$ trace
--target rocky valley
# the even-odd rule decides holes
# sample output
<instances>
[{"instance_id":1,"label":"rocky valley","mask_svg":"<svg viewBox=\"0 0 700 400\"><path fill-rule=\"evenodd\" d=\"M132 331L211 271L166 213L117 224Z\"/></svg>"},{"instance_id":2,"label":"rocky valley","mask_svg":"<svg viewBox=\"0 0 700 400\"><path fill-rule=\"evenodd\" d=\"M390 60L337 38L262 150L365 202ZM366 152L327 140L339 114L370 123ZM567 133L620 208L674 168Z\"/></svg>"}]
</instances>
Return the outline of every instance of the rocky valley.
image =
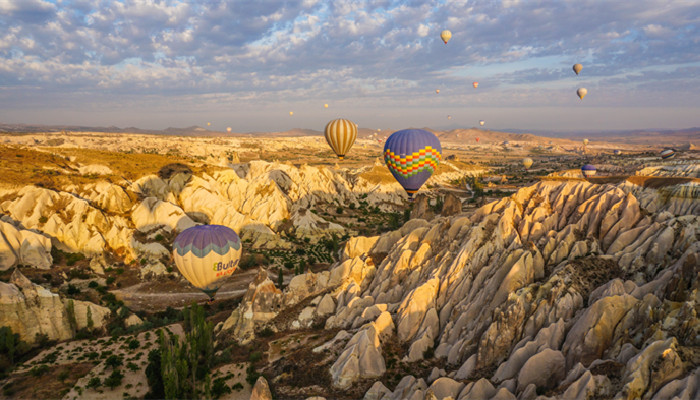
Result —
<instances>
[{"instance_id":1,"label":"rocky valley","mask_svg":"<svg viewBox=\"0 0 700 400\"><path fill-rule=\"evenodd\" d=\"M442 134L445 159L412 204L380 160L381 147L374 138L357 140L358 156L339 164L318 137L271 138L239 137L196 138L71 132L2 135L0 193L0 303L1 395L5 398L157 398L170 356L187 344L204 352L192 362L193 392L207 398L391 399L696 399L700 391L700 152L687 149L671 161L661 161L651 146L628 146L622 156L612 155L617 146L600 141L583 150L573 141L532 137L512 138L503 132L474 143L467 132ZM240 266L211 303L182 277L172 261L172 242L180 231L199 224L227 225L241 236L243 247ZM597 164L598 176L585 179L579 168L583 162ZM535 159L535 167L524 171L519 161L525 156ZM165 379L160 390L174 390Z\"/></svg>"}]
</instances>

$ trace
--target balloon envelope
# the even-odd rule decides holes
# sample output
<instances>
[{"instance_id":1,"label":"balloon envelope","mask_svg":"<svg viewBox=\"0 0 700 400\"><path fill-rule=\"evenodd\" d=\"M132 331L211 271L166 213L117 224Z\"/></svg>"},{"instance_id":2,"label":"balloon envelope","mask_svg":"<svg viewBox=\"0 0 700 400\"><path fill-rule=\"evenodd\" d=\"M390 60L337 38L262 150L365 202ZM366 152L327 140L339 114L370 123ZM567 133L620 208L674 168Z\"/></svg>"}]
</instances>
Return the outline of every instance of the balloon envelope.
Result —
<instances>
[{"instance_id":1,"label":"balloon envelope","mask_svg":"<svg viewBox=\"0 0 700 400\"><path fill-rule=\"evenodd\" d=\"M440 93L440 89L436 89L435 91L438 95Z\"/></svg>"},{"instance_id":2,"label":"balloon envelope","mask_svg":"<svg viewBox=\"0 0 700 400\"><path fill-rule=\"evenodd\" d=\"M446 45L451 38L452 36L452 34L449 30L446 30L442 31L440 37Z\"/></svg>"},{"instance_id":3,"label":"balloon envelope","mask_svg":"<svg viewBox=\"0 0 700 400\"><path fill-rule=\"evenodd\" d=\"M357 136L357 125L349 120L340 118L330 121L325 128L325 137L327 142L333 151L335 152L339 159L343 160L345 156L352 146Z\"/></svg>"},{"instance_id":4,"label":"balloon envelope","mask_svg":"<svg viewBox=\"0 0 700 400\"><path fill-rule=\"evenodd\" d=\"M589 144L589 140L586 138L582 140L584 146L587 146Z\"/></svg>"},{"instance_id":5,"label":"balloon envelope","mask_svg":"<svg viewBox=\"0 0 700 400\"><path fill-rule=\"evenodd\" d=\"M485 122L484 120L480 120L479 123L480 126L484 126Z\"/></svg>"},{"instance_id":6,"label":"balloon envelope","mask_svg":"<svg viewBox=\"0 0 700 400\"><path fill-rule=\"evenodd\" d=\"M524 158L522 162L525 169L529 169L533 164L533 160L530 158Z\"/></svg>"},{"instance_id":7,"label":"balloon envelope","mask_svg":"<svg viewBox=\"0 0 700 400\"><path fill-rule=\"evenodd\" d=\"M193 285L212 297L222 283L222 278L229 276L235 271L240 260L241 248L241 241L236 232L226 226L216 225L201 225L186 229L177 236L173 244L173 258L180 273Z\"/></svg>"},{"instance_id":8,"label":"balloon envelope","mask_svg":"<svg viewBox=\"0 0 700 400\"><path fill-rule=\"evenodd\" d=\"M478 87L479 83L475 81L474 83L473 81L473 87L476 88Z\"/></svg>"},{"instance_id":9,"label":"balloon envelope","mask_svg":"<svg viewBox=\"0 0 700 400\"><path fill-rule=\"evenodd\" d=\"M660 154L661 158L665 160L666 159L670 159L674 157L676 153L675 154L675 150L671 149L666 149L660 152Z\"/></svg>"},{"instance_id":10,"label":"balloon envelope","mask_svg":"<svg viewBox=\"0 0 700 400\"><path fill-rule=\"evenodd\" d=\"M207 122L207 126L211 126L211 122Z\"/></svg>"},{"instance_id":11,"label":"balloon envelope","mask_svg":"<svg viewBox=\"0 0 700 400\"><path fill-rule=\"evenodd\" d=\"M577 91L577 94L581 100L587 95L587 89L583 88L579 88Z\"/></svg>"},{"instance_id":12,"label":"balloon envelope","mask_svg":"<svg viewBox=\"0 0 700 400\"><path fill-rule=\"evenodd\" d=\"M291 116L293 116L294 113L292 112L294 111L290 111L289 114Z\"/></svg>"},{"instance_id":13,"label":"balloon envelope","mask_svg":"<svg viewBox=\"0 0 700 400\"><path fill-rule=\"evenodd\" d=\"M578 63L573 65L573 69L577 76L579 74L582 69L582 64Z\"/></svg>"},{"instance_id":14,"label":"balloon envelope","mask_svg":"<svg viewBox=\"0 0 700 400\"><path fill-rule=\"evenodd\" d=\"M441 159L442 148L439 140L433 133L419 129L407 129L395 132L387 139L384 148L384 159L387 166L394 177L405 190L410 199L435 171Z\"/></svg>"},{"instance_id":15,"label":"balloon envelope","mask_svg":"<svg viewBox=\"0 0 700 400\"><path fill-rule=\"evenodd\" d=\"M620 155L622 154L621 150L614 150L614 155Z\"/></svg>"},{"instance_id":16,"label":"balloon envelope","mask_svg":"<svg viewBox=\"0 0 700 400\"><path fill-rule=\"evenodd\" d=\"M227 127L226 130L229 134L232 130L232 128L231 127Z\"/></svg>"},{"instance_id":17,"label":"balloon envelope","mask_svg":"<svg viewBox=\"0 0 700 400\"><path fill-rule=\"evenodd\" d=\"M582 174L586 177L591 177L595 175L596 173L596 169L593 165L589 164L586 164L581 167Z\"/></svg>"},{"instance_id":18,"label":"balloon envelope","mask_svg":"<svg viewBox=\"0 0 700 400\"><path fill-rule=\"evenodd\" d=\"M324 104L324 108L328 108L330 106L328 104Z\"/></svg>"}]
</instances>

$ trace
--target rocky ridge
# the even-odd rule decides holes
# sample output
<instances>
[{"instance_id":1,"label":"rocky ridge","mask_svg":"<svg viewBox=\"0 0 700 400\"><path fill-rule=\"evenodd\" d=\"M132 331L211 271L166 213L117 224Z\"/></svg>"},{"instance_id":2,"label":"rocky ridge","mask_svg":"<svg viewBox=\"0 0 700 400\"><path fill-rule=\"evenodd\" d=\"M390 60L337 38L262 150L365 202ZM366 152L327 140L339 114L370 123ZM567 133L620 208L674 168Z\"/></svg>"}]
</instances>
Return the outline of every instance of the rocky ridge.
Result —
<instances>
[{"instance_id":1,"label":"rocky ridge","mask_svg":"<svg viewBox=\"0 0 700 400\"><path fill-rule=\"evenodd\" d=\"M555 182L543 181L499 201L485 205L472 215L460 214L429 221L414 219L397 231L370 238L354 238L346 244L343 260L328 273L299 275L280 296L287 308L308 297L315 300L297 316L298 326L310 316L325 321L326 328L344 329L329 345L341 350L327 368L335 388L342 389L370 381L365 399L432 398L590 398L596 396L652 399L670 393L694 397L699 394L695 380L700 362L697 351L700 325L697 315L700 283L696 266L700 265L700 219L694 206L646 209L651 202L641 203L635 195L656 189L630 190L628 183L595 185L584 181ZM383 382L392 342L402 346L401 362L417 362L428 356L446 369L443 377L405 376L391 391Z\"/></svg>"}]
</instances>

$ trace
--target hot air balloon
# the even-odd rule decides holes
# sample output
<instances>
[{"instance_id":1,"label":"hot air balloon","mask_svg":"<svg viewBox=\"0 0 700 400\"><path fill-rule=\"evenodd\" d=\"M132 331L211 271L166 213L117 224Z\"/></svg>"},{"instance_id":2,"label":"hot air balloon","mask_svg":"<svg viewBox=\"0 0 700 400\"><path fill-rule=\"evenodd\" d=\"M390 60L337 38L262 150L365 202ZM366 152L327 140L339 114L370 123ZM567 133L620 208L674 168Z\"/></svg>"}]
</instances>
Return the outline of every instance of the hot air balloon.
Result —
<instances>
[{"instance_id":1,"label":"hot air balloon","mask_svg":"<svg viewBox=\"0 0 700 400\"><path fill-rule=\"evenodd\" d=\"M484 120L480 120L479 123L480 126L484 126L485 125L485 121Z\"/></svg>"},{"instance_id":2,"label":"hot air balloon","mask_svg":"<svg viewBox=\"0 0 700 400\"><path fill-rule=\"evenodd\" d=\"M330 106L328 104L324 104L324 108L328 108Z\"/></svg>"},{"instance_id":3,"label":"hot air balloon","mask_svg":"<svg viewBox=\"0 0 700 400\"><path fill-rule=\"evenodd\" d=\"M582 101L587 94L587 89L583 88L579 88L577 91L577 94Z\"/></svg>"},{"instance_id":4,"label":"hot air balloon","mask_svg":"<svg viewBox=\"0 0 700 400\"><path fill-rule=\"evenodd\" d=\"M449 30L446 30L442 31L440 36L446 45L451 38L452 36L452 34Z\"/></svg>"},{"instance_id":5,"label":"hot air balloon","mask_svg":"<svg viewBox=\"0 0 700 400\"><path fill-rule=\"evenodd\" d=\"M173 258L180 273L194 286L206 293L211 299L222 284L222 278L229 276L236 270L240 259L241 251L241 241L236 232L226 226L216 225L201 225L189 228L183 231L178 235L173 243Z\"/></svg>"},{"instance_id":6,"label":"hot air balloon","mask_svg":"<svg viewBox=\"0 0 700 400\"><path fill-rule=\"evenodd\" d=\"M503 147L509 147L510 144L509 141L505 140L507 141L505 141L502 143Z\"/></svg>"},{"instance_id":7,"label":"hot air balloon","mask_svg":"<svg viewBox=\"0 0 700 400\"><path fill-rule=\"evenodd\" d=\"M451 120L452 118L451 114L450 116L449 114L447 117L448 120Z\"/></svg>"},{"instance_id":8,"label":"hot air balloon","mask_svg":"<svg viewBox=\"0 0 700 400\"><path fill-rule=\"evenodd\" d=\"M293 111L289 111L289 115L292 116L293 116L294 112Z\"/></svg>"},{"instance_id":9,"label":"hot air balloon","mask_svg":"<svg viewBox=\"0 0 700 400\"><path fill-rule=\"evenodd\" d=\"M438 94L440 93L440 89L436 89L435 91L437 95Z\"/></svg>"},{"instance_id":10,"label":"hot air balloon","mask_svg":"<svg viewBox=\"0 0 700 400\"><path fill-rule=\"evenodd\" d=\"M573 71L578 75L582 69L582 64L578 63L573 65Z\"/></svg>"},{"instance_id":11,"label":"hot air balloon","mask_svg":"<svg viewBox=\"0 0 700 400\"><path fill-rule=\"evenodd\" d=\"M207 122L207 126L211 126L211 122Z\"/></svg>"},{"instance_id":12,"label":"hot air balloon","mask_svg":"<svg viewBox=\"0 0 700 400\"><path fill-rule=\"evenodd\" d=\"M388 138L384 147L384 160L391 173L408 194L410 200L414 195L437 168L441 159L442 148L439 140L433 133L419 129L407 129L395 132Z\"/></svg>"},{"instance_id":13,"label":"hot air balloon","mask_svg":"<svg viewBox=\"0 0 700 400\"><path fill-rule=\"evenodd\" d=\"M614 155L620 155L622 154L621 150L615 150L613 151Z\"/></svg>"},{"instance_id":14,"label":"hot air balloon","mask_svg":"<svg viewBox=\"0 0 700 400\"><path fill-rule=\"evenodd\" d=\"M230 133L232 132L232 128L231 127L227 127L226 130L229 134Z\"/></svg>"},{"instance_id":15,"label":"hot air balloon","mask_svg":"<svg viewBox=\"0 0 700 400\"><path fill-rule=\"evenodd\" d=\"M476 137L475 139L478 144L479 141L479 137Z\"/></svg>"},{"instance_id":16,"label":"hot air balloon","mask_svg":"<svg viewBox=\"0 0 700 400\"><path fill-rule=\"evenodd\" d=\"M585 138L582 141L584 146L587 146L589 143L589 139Z\"/></svg>"},{"instance_id":17,"label":"hot air balloon","mask_svg":"<svg viewBox=\"0 0 700 400\"><path fill-rule=\"evenodd\" d=\"M522 163L526 170L528 170L533 164L533 160L530 158L524 158L522 161Z\"/></svg>"},{"instance_id":18,"label":"hot air balloon","mask_svg":"<svg viewBox=\"0 0 700 400\"><path fill-rule=\"evenodd\" d=\"M581 167L581 171L582 173L586 178L594 176L596 173L596 169L593 165L589 164L586 164Z\"/></svg>"},{"instance_id":19,"label":"hot air balloon","mask_svg":"<svg viewBox=\"0 0 700 400\"><path fill-rule=\"evenodd\" d=\"M476 88L478 87L479 83L475 81L473 83L473 87Z\"/></svg>"},{"instance_id":20,"label":"hot air balloon","mask_svg":"<svg viewBox=\"0 0 700 400\"><path fill-rule=\"evenodd\" d=\"M343 160L345 156L352 146L357 136L357 125L351 121L346 119L335 119L328 123L325 128L325 137L328 144L336 154L340 160Z\"/></svg>"},{"instance_id":21,"label":"hot air balloon","mask_svg":"<svg viewBox=\"0 0 700 400\"><path fill-rule=\"evenodd\" d=\"M673 158L676 155L675 150L671 149L665 149L660 152L660 155L663 160L664 158L664 160Z\"/></svg>"}]
</instances>

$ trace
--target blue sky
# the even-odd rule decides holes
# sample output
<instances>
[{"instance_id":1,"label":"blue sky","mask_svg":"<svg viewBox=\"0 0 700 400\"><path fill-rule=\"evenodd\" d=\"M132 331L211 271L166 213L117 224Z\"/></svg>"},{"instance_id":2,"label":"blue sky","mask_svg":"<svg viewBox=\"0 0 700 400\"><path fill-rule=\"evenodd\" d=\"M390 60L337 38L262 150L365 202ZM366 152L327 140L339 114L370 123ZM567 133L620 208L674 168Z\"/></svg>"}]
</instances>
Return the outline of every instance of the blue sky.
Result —
<instances>
[{"instance_id":1,"label":"blue sky","mask_svg":"<svg viewBox=\"0 0 700 400\"><path fill-rule=\"evenodd\" d=\"M572 1L479 0L471 1L329 1L315 0L289 1L25 0L0 0L0 123L71 124L151 128L198 125L222 130L229 125L237 132L286 130L297 127L321 130L329 119L344 116L364 127L397 129L411 126L440 128L473 127L483 118L491 129L550 130L589 130L700 127L700 0ZM447 46L438 38L443 28L454 34ZM588 96L581 102L574 94L579 86L588 88ZM576 61L584 65L578 77L571 68Z\"/></svg>"}]
</instances>

